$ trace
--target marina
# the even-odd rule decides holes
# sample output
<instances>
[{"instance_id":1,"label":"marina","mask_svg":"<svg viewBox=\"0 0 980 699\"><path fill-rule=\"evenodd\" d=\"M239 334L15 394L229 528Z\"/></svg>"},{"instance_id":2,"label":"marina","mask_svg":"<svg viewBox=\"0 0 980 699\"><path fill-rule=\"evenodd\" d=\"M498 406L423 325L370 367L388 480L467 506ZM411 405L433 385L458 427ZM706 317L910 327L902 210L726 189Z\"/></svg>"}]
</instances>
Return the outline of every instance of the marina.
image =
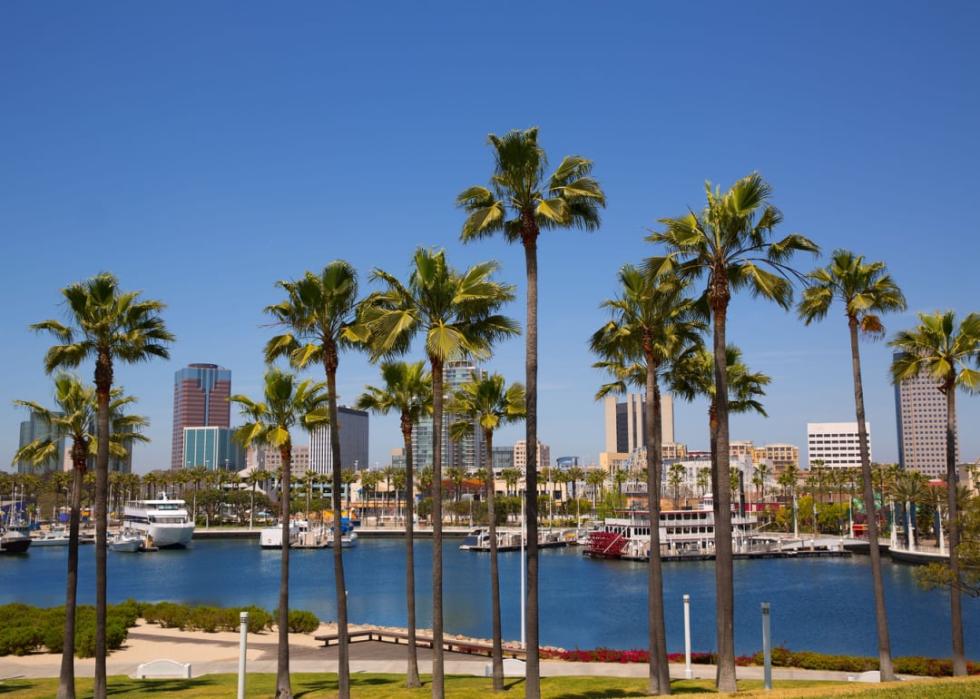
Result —
<instances>
[{"instance_id":1,"label":"marina","mask_svg":"<svg viewBox=\"0 0 980 699\"><path fill-rule=\"evenodd\" d=\"M753 653L761 647L758 626L759 603L772 603L775 642L793 648L836 653L865 654L874 642L873 605L867 582L869 561L865 555L840 558L784 558L735 561L736 609L736 645L739 653ZM605 560L583 557L580 547L562 547L541 551L542 642L567 648L643 648L646 643L646 562ZM132 599L223 605L256 604L270 610L276 606L280 551L261 549L255 539L195 540L189 548L162 550L151 555L109 555L109 601ZM404 539L361 535L357 546L344 552L351 622L404 627ZM916 587L912 566L893 564L886 559L883 568L895 654L941 656L948 652L948 596ZM460 536L444 540L446 632L482 638L490 637L489 557L459 550ZM712 561L670 561L664 564L668 643L671 651L683 649L682 594L691 594L693 648L706 651L714 647L714 567ZM50 547L0 559L0 603L19 602L49 606L62 605L66 547ZM327 550L297 550L291 555L291 607L311 610L324 620L335 619L333 578ZM519 552L500 553L500 572L504 638L519 638ZM416 541L417 612L424 627L431 612L431 539ZM94 547L80 549L79 602L94 603ZM965 628L980 629L980 600L963 599ZM967 633L967 655L980 658L980 637Z\"/></svg>"}]
</instances>

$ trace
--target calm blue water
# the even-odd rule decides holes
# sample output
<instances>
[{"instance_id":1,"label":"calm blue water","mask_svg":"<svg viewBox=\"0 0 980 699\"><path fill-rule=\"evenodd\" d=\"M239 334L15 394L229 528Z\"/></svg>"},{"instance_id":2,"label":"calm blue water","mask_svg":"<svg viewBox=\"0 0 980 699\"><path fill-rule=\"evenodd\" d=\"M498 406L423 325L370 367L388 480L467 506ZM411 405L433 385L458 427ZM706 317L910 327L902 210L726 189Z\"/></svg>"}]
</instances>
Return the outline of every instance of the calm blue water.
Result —
<instances>
[{"instance_id":1,"label":"calm blue water","mask_svg":"<svg viewBox=\"0 0 980 699\"><path fill-rule=\"evenodd\" d=\"M751 653L761 648L760 602L772 603L774 641L795 649L871 655L876 653L869 565L867 558L736 561L736 645L739 653ZM637 648L646 646L646 564L586 559L576 548L541 551L542 642L567 647ZM191 549L133 555L109 553L109 597L115 601L130 597L148 601L166 600L223 605L256 604L271 609L277 604L279 551L262 551L255 541L196 541ZM352 622L404 626L404 542L400 539L361 539L358 547L344 551ZM911 567L886 563L884 568L893 650L898 655L948 656L948 598L943 592L926 592L915 587ZM459 538L444 542L446 631L489 637L489 556L458 550ZM713 564L709 562L665 563L668 639L671 650L683 651L682 594L691 594L694 650L714 648L713 606L714 596ZM0 604L14 601L51 606L63 603L66 550L60 548L35 548L25 557L0 556ZM291 556L291 607L312 610L323 619L334 619L332 560L330 550L297 550ZM505 638L519 638L519 553L500 553ZM416 543L418 623L427 625L431 612L431 540ZM980 659L980 600L964 599L967 655ZM83 603L94 600L94 547L82 547L80 593Z\"/></svg>"}]
</instances>

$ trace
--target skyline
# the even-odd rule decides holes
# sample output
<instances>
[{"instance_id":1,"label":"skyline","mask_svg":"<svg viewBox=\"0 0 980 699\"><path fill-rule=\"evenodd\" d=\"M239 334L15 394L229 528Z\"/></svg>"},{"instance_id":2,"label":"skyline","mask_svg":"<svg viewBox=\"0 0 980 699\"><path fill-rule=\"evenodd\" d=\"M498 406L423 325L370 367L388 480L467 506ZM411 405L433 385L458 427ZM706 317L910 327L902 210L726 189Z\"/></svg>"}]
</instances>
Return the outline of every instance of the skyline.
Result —
<instances>
[{"instance_id":1,"label":"skyline","mask_svg":"<svg viewBox=\"0 0 980 699\"><path fill-rule=\"evenodd\" d=\"M137 471L169 462L173 371L194 362L212 362L233 370L233 392L254 395L260 387L263 343L273 332L260 310L281 296L272 284L342 256L358 268L364 292L375 265L403 277L416 245L445 247L454 267L493 258L502 262L499 278L517 284L518 298L505 312L523 320L523 264L520 249L494 240L464 246L457 241L463 215L452 202L462 188L487 180L492 162L485 134L538 125L553 166L565 153L589 156L610 201L598 233L546 233L541 240L541 320L540 437L554 453L594 460L603 446L602 404L591 399L603 376L592 368L586 340L605 318L598 304L614 293L617 267L656 253L642 238L658 218L702 206L704 178L724 187L754 169L770 180L786 220L782 232L801 231L823 247L824 257L796 261L807 272L839 246L886 262L909 300L909 312L885 317L889 337L914 322L914 312L952 308L961 315L975 309L980 283L971 263L980 251L970 203L978 187L980 97L974 83L980 56L969 35L980 14L970 3L942 8L839 4L747 11L717 5L709 17L695 8L594 9L576 2L561 16L528 7L529 27L553 20L555 31L539 36L521 28L503 36L478 22L476 10L445 5L439 31L427 25L427 13L396 7L381 15L359 7L304 7L287 16L258 6L218 3L202 8L80 8L58 4L0 9L0 88L14 107L0 111L0 230L7 245L0 282L4 308L0 357L8 371L0 397L0 469L9 470L24 412L10 405L14 397L50 403L50 382L40 367L48 339L28 332L27 324L58 315L58 289L106 269L118 275L123 286L169 303L163 317L177 336L170 361L117 368L118 383L142 399L136 408L151 418L151 444L135 449ZM837 312L815 327L747 296L736 296L728 329L751 367L773 376L765 402L771 418L732 417L732 438L806 445L806 422L854 421L846 329ZM891 353L884 341L862 344L868 413L878 461L898 461L894 394L885 372ZM349 404L379 375L362 354L344 354L338 379L341 402ZM706 404L675 402L677 440L697 449L707 447ZM980 457L980 400L960 400L960 461ZM395 419L372 416L370 459L383 464L400 441ZM523 337L504 342L485 367L523 381ZM571 105L555 98L541 54L567 58L570 66L558 80ZM685 28L696 22L709 40L687 43ZM520 439L520 426L500 430L501 445ZM824 42L837 48L834 54L806 51ZM541 70L524 72L527 57ZM888 32L873 31L885 16Z\"/></svg>"}]
</instances>

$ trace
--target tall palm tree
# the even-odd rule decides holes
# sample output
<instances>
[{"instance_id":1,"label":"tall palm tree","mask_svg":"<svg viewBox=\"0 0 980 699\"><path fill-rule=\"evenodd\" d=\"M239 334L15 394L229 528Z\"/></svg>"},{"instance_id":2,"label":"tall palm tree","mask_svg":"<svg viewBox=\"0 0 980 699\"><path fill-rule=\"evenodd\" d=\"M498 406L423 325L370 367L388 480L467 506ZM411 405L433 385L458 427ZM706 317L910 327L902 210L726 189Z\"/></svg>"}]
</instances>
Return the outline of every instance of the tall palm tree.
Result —
<instances>
[{"instance_id":1,"label":"tall palm tree","mask_svg":"<svg viewBox=\"0 0 980 699\"><path fill-rule=\"evenodd\" d=\"M596 505L597 495L600 495L603 487L606 481L607 475L602 469L595 468L588 471L586 475L586 483L590 486L592 493L592 504L593 516L596 512Z\"/></svg>"},{"instance_id":2,"label":"tall palm tree","mask_svg":"<svg viewBox=\"0 0 980 699\"><path fill-rule=\"evenodd\" d=\"M574 466L569 469L567 474L572 488L572 497L575 501L576 507L576 527L581 526L580 503L577 487L580 482L584 481L586 474L584 469L578 466Z\"/></svg>"},{"instance_id":3,"label":"tall palm tree","mask_svg":"<svg viewBox=\"0 0 980 699\"><path fill-rule=\"evenodd\" d=\"M398 412L405 458L406 498L405 530L406 534L406 590L408 643L407 648L407 687L420 687L416 643L416 614L414 564L414 464L412 430L422 417L432 413L432 380L421 361L413 363L392 361L381 363L382 387L368 386L357 402L358 408L384 415L393 412Z\"/></svg>"},{"instance_id":4,"label":"tall palm tree","mask_svg":"<svg viewBox=\"0 0 980 699\"><path fill-rule=\"evenodd\" d=\"M352 487L358 480L358 471L352 468L344 468L341 475L347 502L347 508L349 515L351 511Z\"/></svg>"},{"instance_id":5,"label":"tall palm tree","mask_svg":"<svg viewBox=\"0 0 980 699\"><path fill-rule=\"evenodd\" d=\"M517 486L520 480L522 474L517 468L506 468L501 470L501 476L507 485L508 495L512 492L517 493Z\"/></svg>"},{"instance_id":6,"label":"tall palm tree","mask_svg":"<svg viewBox=\"0 0 980 699\"><path fill-rule=\"evenodd\" d=\"M970 313L957 325L955 314L949 311L944 313L919 314L919 325L913 329L900 332L889 344L898 350L892 365L893 380L897 383L923 374L934 380L938 389L945 395L947 411L946 440L948 532L950 556L949 563L952 581L960 581L958 553L959 537L959 518L957 498L956 439L956 392L959 388L971 393L980 390L980 370L970 367L980 362L980 314ZM950 592L954 675L965 675L967 671L964 653L960 587L954 584Z\"/></svg>"},{"instance_id":7,"label":"tall palm tree","mask_svg":"<svg viewBox=\"0 0 980 699\"><path fill-rule=\"evenodd\" d=\"M663 606L663 583L659 533L662 462L662 430L660 380L665 371L700 347L700 333L705 326L696 316L695 302L685 296L686 284L676 277L657 278L632 265L624 265L619 272L620 296L602 303L613 315L591 338L591 348L601 359L595 366L606 369L615 380L599 389L597 399L611 393L624 393L629 385L642 386L646 391L647 411L645 443L648 508L650 520L650 549L648 579L649 653L650 660L648 686L650 693L670 693Z\"/></svg>"},{"instance_id":8,"label":"tall palm tree","mask_svg":"<svg viewBox=\"0 0 980 699\"><path fill-rule=\"evenodd\" d=\"M492 278L499 265L494 262L479 263L460 273L448 265L443 251L432 251L419 248L414 255L412 269L406 285L384 270L376 269L371 276L385 285L385 289L368 297L361 307L360 339L369 348L373 358L405 353L416 336L421 334L432 377L433 407L432 515L433 519L433 697L444 697L443 615L442 602L442 429L444 394L443 368L446 362L466 356L481 358L488 356L494 342L519 332L513 320L498 313L499 308L513 298L513 288Z\"/></svg>"},{"instance_id":9,"label":"tall palm tree","mask_svg":"<svg viewBox=\"0 0 980 699\"><path fill-rule=\"evenodd\" d=\"M928 479L918 471L911 471L899 470L891 487L891 491L895 499L901 503L905 512L905 532L910 551L915 549L914 520L912 514L913 507L930 501Z\"/></svg>"},{"instance_id":10,"label":"tall palm tree","mask_svg":"<svg viewBox=\"0 0 980 699\"><path fill-rule=\"evenodd\" d=\"M471 379L460 386L450 399L448 410L456 419L449 428L452 439L459 440L473 433L476 425L481 430L486 452L487 463L492 464L494 432L501 426L525 419L526 399L523 385L516 383L506 386L504 377L496 373L481 377L474 374ZM495 491L492 467L487 467L488 474L485 480L489 529L492 616L492 682L494 691L502 691L504 687L500 599L495 502Z\"/></svg>"},{"instance_id":11,"label":"tall palm tree","mask_svg":"<svg viewBox=\"0 0 980 699\"><path fill-rule=\"evenodd\" d=\"M566 156L551 176L546 176L547 160L544 150L538 143L538 128L514 130L501 137L491 134L488 139L494 153L494 167L489 186L472 186L457 196L457 202L468 214L461 231L462 240L467 241L502 233L508 242L519 243L524 247L527 281L526 375L527 404L526 441L528 445L526 503L528 520L526 637L528 648L526 671L526 697L536 699L540 694L537 528L537 455L533 445L537 445L538 287L537 246L541 229L579 228L589 231L597 230L600 222L599 209L605 206L605 196L598 182L591 175L592 161L580 156Z\"/></svg>"},{"instance_id":12,"label":"tall palm tree","mask_svg":"<svg viewBox=\"0 0 980 699\"><path fill-rule=\"evenodd\" d=\"M54 319L32 324L32 329L51 333L58 343L48 349L44 360L45 370L49 373L62 368L75 368L87 359L95 360L94 380L98 405L97 424L98 451L95 464L96 574L96 618L95 665L93 693L96 699L105 699L107 689L106 672L106 582L108 469L110 452L110 406L115 362L138 363L157 357L169 358L167 347L175 338L167 329L160 313L165 305L159 301L140 299L140 292L121 292L116 277L108 273L102 273L85 281L72 284L61 290L67 306L69 319L67 325Z\"/></svg>"},{"instance_id":13,"label":"tall palm tree","mask_svg":"<svg viewBox=\"0 0 980 699\"><path fill-rule=\"evenodd\" d=\"M85 385L75 376L60 372L54 379L54 400L57 407L53 410L33 401L16 400L14 404L27 408L35 419L48 427L48 437L26 443L15 453L14 462L26 461L38 467L57 455L62 437L71 441L70 457L72 465L70 496L69 534L63 644L58 693L58 699L75 698L74 673L75 631L77 593L79 533L82 487L89 457L98 453L98 439L92 432L97 420L98 404L94 387ZM135 398L123 395L121 388L111 390L109 409L110 415L110 456L123 459L127 453L127 445L149 440L139 431L149 424L145 417L123 414L124 407L135 402Z\"/></svg>"},{"instance_id":14,"label":"tall palm tree","mask_svg":"<svg viewBox=\"0 0 980 699\"><path fill-rule=\"evenodd\" d=\"M725 194L706 183L707 205L700 214L692 212L682 217L662 219L663 231L653 233L647 240L666 245L666 254L648 260L649 268L658 274L675 273L685 278L708 277L705 293L713 324L714 377L717 397L717 482L726 483L729 477L729 411L725 354L728 306L733 292L748 288L757 296L788 308L792 301L793 278L800 276L788 263L797 251L818 252L818 247L803 235L791 234L776 242L772 240L773 231L783 218L779 210L769 203L770 187L756 172L736 182ZM726 488L716 489L717 498L715 535L716 543L716 625L718 660L716 684L720 691L736 692L734 640L734 604L730 502Z\"/></svg>"},{"instance_id":15,"label":"tall palm tree","mask_svg":"<svg viewBox=\"0 0 980 699\"><path fill-rule=\"evenodd\" d=\"M259 484L264 484L269 480L270 474L266 471L262 469L255 469L248 474L247 481L251 488L250 503L249 528L252 529L254 525L255 498L256 490Z\"/></svg>"},{"instance_id":16,"label":"tall palm tree","mask_svg":"<svg viewBox=\"0 0 980 699\"><path fill-rule=\"evenodd\" d=\"M353 345L350 329L355 320L358 288L356 270L344 260L336 260L327 264L319 274L308 272L296 281L280 281L276 284L287 294L286 300L265 309L285 331L269 340L265 349L266 361L271 362L280 357L287 357L293 367L303 368L316 363L322 364L325 371L328 401L332 473L333 534L335 543L342 540L342 460L338 421L336 379L341 352ZM350 692L347 603L342 546L332 546L338 629L338 691L341 699L348 699Z\"/></svg>"},{"instance_id":17,"label":"tall palm tree","mask_svg":"<svg viewBox=\"0 0 980 699\"><path fill-rule=\"evenodd\" d=\"M884 313L905 310L906 302L902 292L888 273L883 262L866 262L863 256L841 249L834 251L831 262L825 267L816 269L808 275L809 283L799 305L799 314L806 324L823 319L836 301L843 305L849 331L853 385L863 485L863 495L868 513L867 522L879 651L880 677L882 681L891 681L895 679L891 656L878 535L878 529L868 441L859 343L860 335L881 336L884 331L880 316Z\"/></svg>"},{"instance_id":18,"label":"tall palm tree","mask_svg":"<svg viewBox=\"0 0 980 699\"><path fill-rule=\"evenodd\" d=\"M328 395L324 393L325 384L308 380L298 381L295 376L271 366L264 374L264 400L257 401L240 394L232 396L228 400L239 405L244 424L235 431L235 439L245 448L255 445L272 447L279 450L282 466L280 477L281 491L282 542L278 618L278 654L276 688L276 699L288 699L292 696L289 672L289 650L288 627L289 599L288 594L289 574L290 486L292 443L290 429L296 427L309 431L326 424L330 419Z\"/></svg>"},{"instance_id":19,"label":"tall palm tree","mask_svg":"<svg viewBox=\"0 0 980 699\"><path fill-rule=\"evenodd\" d=\"M714 375L717 364L712 352L702 349L688 355L672 369L670 377L672 392L690 401L699 396L707 397L709 402L708 414L711 463L711 484L713 509L716 522L723 518L730 520L733 496L738 489L740 471L728 469L726 478L722 479L722 470L718 466L722 453L718 438L718 433L721 422L718 417L717 383ZM761 372L752 372L742 360L741 350L733 345L727 345L725 352L725 384L728 413L755 413L768 416L759 398L765 395L765 388L771 381L770 377ZM717 683L727 682L727 674L723 673L719 664ZM717 586L718 547L719 539L716 527L716 590ZM724 541L731 550L731 533ZM728 451L727 446L723 453L727 461Z\"/></svg>"}]
</instances>

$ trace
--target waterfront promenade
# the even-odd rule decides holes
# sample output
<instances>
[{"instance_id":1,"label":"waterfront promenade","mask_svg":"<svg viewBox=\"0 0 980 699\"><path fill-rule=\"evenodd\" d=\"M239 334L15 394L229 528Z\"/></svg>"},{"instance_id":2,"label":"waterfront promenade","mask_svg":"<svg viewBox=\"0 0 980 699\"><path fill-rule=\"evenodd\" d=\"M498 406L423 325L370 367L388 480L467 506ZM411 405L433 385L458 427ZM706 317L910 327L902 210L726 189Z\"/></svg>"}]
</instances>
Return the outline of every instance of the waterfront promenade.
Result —
<instances>
[{"instance_id":1,"label":"waterfront promenade","mask_svg":"<svg viewBox=\"0 0 980 699\"><path fill-rule=\"evenodd\" d=\"M192 664L192 676L237 672L239 636L236 632L203 633L166 629L142 622L131 630L125 645L108 657L107 668L110 675L134 675L138 664L163 658ZM318 672L337 672L337 647L324 648L313 635L336 633L335 625L322 624L315 634L290 634L290 666L293 673ZM405 646L373 641L351 643L351 672L402 674L405 669ZM647 677L648 665L641 663L590 663L547 660L541 663L542 676L601 676L631 678ZM36 654L28 656L0 658L0 677L21 676L27 678L58 677L61 656L54 654ZM276 669L276 635L270 632L249 635L247 665L249 673L274 673ZM489 657L446 652L446 674L454 675L484 676ZM774 668L775 680L847 681L848 673L840 672ZM92 677L94 665L93 659L76 659L76 676ZM714 677L714 665L692 665L693 679L709 679ZM742 679L762 679L762 667L738 667L738 676ZM431 650L419 647L420 672L431 673ZM684 665L671 665L671 677L679 679L684 678ZM354 625L351 630L374 628Z\"/></svg>"}]
</instances>

